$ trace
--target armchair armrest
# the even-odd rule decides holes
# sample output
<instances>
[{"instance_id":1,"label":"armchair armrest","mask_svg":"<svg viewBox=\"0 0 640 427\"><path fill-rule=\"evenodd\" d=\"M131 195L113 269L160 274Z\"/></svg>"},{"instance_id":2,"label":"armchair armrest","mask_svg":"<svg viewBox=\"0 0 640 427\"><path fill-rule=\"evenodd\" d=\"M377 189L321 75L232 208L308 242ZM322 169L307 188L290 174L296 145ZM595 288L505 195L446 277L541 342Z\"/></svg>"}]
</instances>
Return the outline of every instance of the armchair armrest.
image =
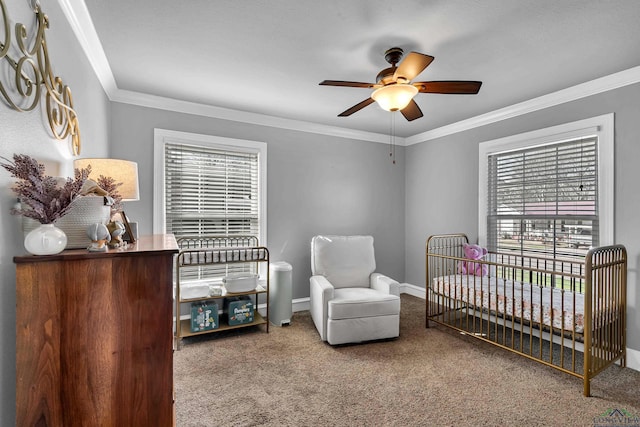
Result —
<instances>
[{"instance_id":1,"label":"armchair armrest","mask_svg":"<svg viewBox=\"0 0 640 427\"><path fill-rule=\"evenodd\" d=\"M399 283L385 275L378 273L372 273L370 277L370 287L379 291L389 294L398 296L400 295L399 288Z\"/></svg>"},{"instance_id":2,"label":"armchair armrest","mask_svg":"<svg viewBox=\"0 0 640 427\"><path fill-rule=\"evenodd\" d=\"M323 341L327 340L328 301L334 298L334 287L324 276L318 275L310 277L310 314Z\"/></svg>"}]
</instances>

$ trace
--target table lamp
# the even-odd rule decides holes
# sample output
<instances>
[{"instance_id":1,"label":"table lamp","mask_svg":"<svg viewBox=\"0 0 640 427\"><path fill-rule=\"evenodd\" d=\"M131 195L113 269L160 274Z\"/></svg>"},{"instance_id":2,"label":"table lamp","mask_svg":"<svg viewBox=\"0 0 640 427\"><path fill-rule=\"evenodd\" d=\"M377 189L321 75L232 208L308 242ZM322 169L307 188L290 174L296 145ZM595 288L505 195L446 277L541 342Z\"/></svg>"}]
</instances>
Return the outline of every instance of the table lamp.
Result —
<instances>
[{"instance_id":1,"label":"table lamp","mask_svg":"<svg viewBox=\"0 0 640 427\"><path fill-rule=\"evenodd\" d=\"M96 182L100 176L111 177L116 183L122 183L117 188L118 193L122 196L122 202L139 200L138 168L136 162L119 159L95 158L74 159L74 169L83 169L90 165L92 169L88 177ZM135 242L135 237L128 219L123 208L118 212L121 217L128 235L128 239L130 243Z\"/></svg>"}]
</instances>

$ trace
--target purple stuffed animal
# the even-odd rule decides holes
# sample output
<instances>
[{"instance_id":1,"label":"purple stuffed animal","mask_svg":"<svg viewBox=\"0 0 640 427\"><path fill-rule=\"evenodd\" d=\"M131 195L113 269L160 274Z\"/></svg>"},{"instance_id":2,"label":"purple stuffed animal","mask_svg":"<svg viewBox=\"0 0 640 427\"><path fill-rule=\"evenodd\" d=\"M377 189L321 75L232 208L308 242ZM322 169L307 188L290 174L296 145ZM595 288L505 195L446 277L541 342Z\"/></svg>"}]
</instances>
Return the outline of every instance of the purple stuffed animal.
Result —
<instances>
[{"instance_id":1,"label":"purple stuffed animal","mask_svg":"<svg viewBox=\"0 0 640 427\"><path fill-rule=\"evenodd\" d=\"M476 275L481 277L487 275L488 271L488 266L485 264L468 261L459 261L458 270L460 274ZM472 260L481 260L487 253L487 249L475 244L470 245L465 243L463 247L465 258Z\"/></svg>"}]
</instances>

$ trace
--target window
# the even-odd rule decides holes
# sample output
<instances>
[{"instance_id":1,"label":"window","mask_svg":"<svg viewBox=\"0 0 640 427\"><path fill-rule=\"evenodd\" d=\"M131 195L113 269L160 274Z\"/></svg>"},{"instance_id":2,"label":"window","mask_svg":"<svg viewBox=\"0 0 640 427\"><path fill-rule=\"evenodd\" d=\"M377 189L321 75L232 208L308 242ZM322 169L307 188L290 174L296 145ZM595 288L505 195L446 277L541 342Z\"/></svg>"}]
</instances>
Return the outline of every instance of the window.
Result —
<instances>
[{"instance_id":1,"label":"window","mask_svg":"<svg viewBox=\"0 0 640 427\"><path fill-rule=\"evenodd\" d=\"M494 251L524 253L531 255L562 257L583 257L590 247L613 243L613 115L608 115L547 129L480 144L480 197L479 232L481 243Z\"/></svg>"},{"instance_id":2,"label":"window","mask_svg":"<svg viewBox=\"0 0 640 427\"><path fill-rule=\"evenodd\" d=\"M178 238L183 236L224 235L249 235L258 237L260 245L266 246L266 214L264 193L266 186L266 143L156 129L154 153L154 233L172 233ZM183 270L182 280L214 279L218 281L227 274L234 272L256 272L254 264L234 263L200 266ZM266 274L266 267L261 265L260 275Z\"/></svg>"},{"instance_id":3,"label":"window","mask_svg":"<svg viewBox=\"0 0 640 427\"><path fill-rule=\"evenodd\" d=\"M174 234L177 238L187 235L247 235L258 236L261 245L266 245L266 213L263 195L265 184L266 144L262 143L155 129L155 163L154 232Z\"/></svg>"}]
</instances>

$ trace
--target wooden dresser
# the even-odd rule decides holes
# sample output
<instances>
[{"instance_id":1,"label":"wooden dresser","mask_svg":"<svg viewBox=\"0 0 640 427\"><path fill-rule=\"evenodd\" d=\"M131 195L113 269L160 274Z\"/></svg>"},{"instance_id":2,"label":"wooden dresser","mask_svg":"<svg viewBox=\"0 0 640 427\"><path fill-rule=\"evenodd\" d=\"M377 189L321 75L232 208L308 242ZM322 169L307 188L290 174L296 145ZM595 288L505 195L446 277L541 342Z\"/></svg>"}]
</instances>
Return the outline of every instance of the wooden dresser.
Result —
<instances>
[{"instance_id":1,"label":"wooden dresser","mask_svg":"<svg viewBox=\"0 0 640 427\"><path fill-rule=\"evenodd\" d=\"M125 250L115 249L105 253L92 253L85 250L68 250L56 255L14 257L17 274L16 351L16 426L174 426L173 373L173 256L179 251L173 235L154 235L141 238Z\"/></svg>"}]
</instances>

